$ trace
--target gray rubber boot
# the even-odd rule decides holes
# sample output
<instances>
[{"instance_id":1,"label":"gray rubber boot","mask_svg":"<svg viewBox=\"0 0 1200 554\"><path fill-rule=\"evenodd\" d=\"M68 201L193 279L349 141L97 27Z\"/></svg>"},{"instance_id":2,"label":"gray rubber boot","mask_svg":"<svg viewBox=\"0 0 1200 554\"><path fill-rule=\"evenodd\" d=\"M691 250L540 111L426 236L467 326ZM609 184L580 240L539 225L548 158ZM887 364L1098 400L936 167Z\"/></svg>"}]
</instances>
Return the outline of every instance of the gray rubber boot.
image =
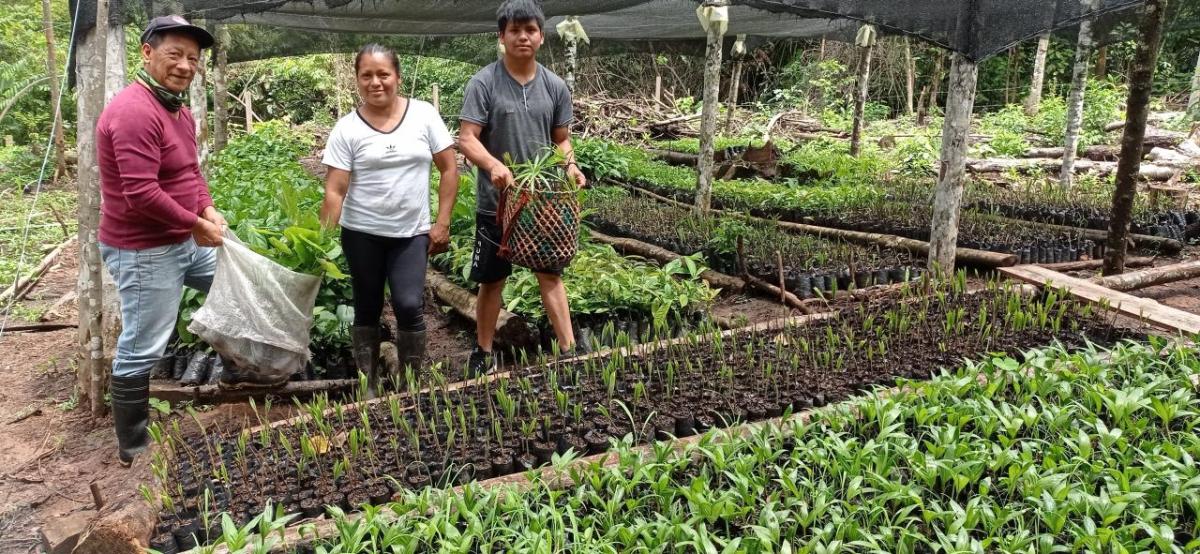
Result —
<instances>
[{"instance_id":1,"label":"gray rubber boot","mask_svg":"<svg viewBox=\"0 0 1200 554\"><path fill-rule=\"evenodd\" d=\"M415 375L421 375L426 353L426 331L419 331L413 332L397 331L395 342L397 350L400 374L396 377L401 383L405 379L407 366L412 366Z\"/></svg>"},{"instance_id":2,"label":"gray rubber boot","mask_svg":"<svg viewBox=\"0 0 1200 554\"><path fill-rule=\"evenodd\" d=\"M356 368L367 377L369 389L373 395L378 392L382 386L379 361L380 353L380 328L376 326L355 326L351 328L352 348L352 353Z\"/></svg>"}]
</instances>

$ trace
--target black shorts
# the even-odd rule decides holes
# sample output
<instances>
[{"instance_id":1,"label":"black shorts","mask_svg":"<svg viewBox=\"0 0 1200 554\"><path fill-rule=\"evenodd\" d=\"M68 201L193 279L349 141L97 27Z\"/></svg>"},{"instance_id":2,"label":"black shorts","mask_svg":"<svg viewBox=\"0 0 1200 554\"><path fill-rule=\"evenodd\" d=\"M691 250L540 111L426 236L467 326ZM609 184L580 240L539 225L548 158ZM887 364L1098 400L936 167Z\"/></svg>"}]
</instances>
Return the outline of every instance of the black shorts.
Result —
<instances>
[{"instance_id":1,"label":"black shorts","mask_svg":"<svg viewBox=\"0 0 1200 554\"><path fill-rule=\"evenodd\" d=\"M476 213L476 231L469 278L476 283L489 284L506 279L512 272L513 264L499 255L499 244L502 233L494 214ZM562 275L562 270L538 272L543 274Z\"/></svg>"}]
</instances>

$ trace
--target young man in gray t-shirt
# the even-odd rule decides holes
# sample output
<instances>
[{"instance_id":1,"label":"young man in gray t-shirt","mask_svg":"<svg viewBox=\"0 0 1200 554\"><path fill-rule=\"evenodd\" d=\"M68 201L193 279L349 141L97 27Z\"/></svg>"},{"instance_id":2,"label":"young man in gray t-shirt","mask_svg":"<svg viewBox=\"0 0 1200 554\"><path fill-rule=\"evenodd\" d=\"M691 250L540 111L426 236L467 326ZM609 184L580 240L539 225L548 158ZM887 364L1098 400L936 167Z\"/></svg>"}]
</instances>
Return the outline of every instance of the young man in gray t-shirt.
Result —
<instances>
[{"instance_id":1,"label":"young man in gray t-shirt","mask_svg":"<svg viewBox=\"0 0 1200 554\"><path fill-rule=\"evenodd\" d=\"M474 376L492 371L496 366L492 350L495 327L501 305L501 296L505 281L512 271L511 264L498 256L500 232L496 219L498 190L513 183L513 174L503 161L507 153L515 163L523 162L550 148L559 148L567 161L566 173L581 187L587 183L575 162L569 133L572 111L570 92L563 80L536 61L536 52L544 41L544 14L533 0L506 0L498 10L499 40L504 47L504 58L487 66L472 77L466 88L460 122L459 150L479 169L477 186L476 234L470 278L480 284L477 306L477 345L470 358L469 370ZM566 293L560 274L537 272L536 276L544 305L562 352L570 352L575 344Z\"/></svg>"}]
</instances>

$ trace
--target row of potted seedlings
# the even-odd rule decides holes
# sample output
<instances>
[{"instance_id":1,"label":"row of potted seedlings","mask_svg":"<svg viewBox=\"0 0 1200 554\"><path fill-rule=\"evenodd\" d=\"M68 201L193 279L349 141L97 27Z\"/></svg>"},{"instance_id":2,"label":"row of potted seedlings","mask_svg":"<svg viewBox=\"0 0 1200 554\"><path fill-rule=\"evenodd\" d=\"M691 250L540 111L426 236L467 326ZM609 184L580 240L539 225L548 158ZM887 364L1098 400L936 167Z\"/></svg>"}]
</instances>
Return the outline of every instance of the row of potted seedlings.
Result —
<instances>
[{"instance_id":1,"label":"row of potted seedlings","mask_svg":"<svg viewBox=\"0 0 1200 554\"><path fill-rule=\"evenodd\" d=\"M232 522L245 523L273 500L286 512L314 517L331 505L350 510L385 499L402 488L457 484L533 468L550 462L556 452L601 452L625 436L637 442L691 435L715 427L758 420L841 400L872 386L892 383L899 378L927 378L940 369L989 352L1016 352L1058 340L1071 347L1090 342L1108 343L1128 335L1082 307L1052 293L1034 298L1007 284L989 282L986 291L967 292L965 273L948 282L905 285L898 298L842 310L834 319L749 333L696 335L646 351L550 361L503 378L456 388L435 368L420 376L410 372L397 386L401 393L362 407L331 402L323 397L295 405L304 418L282 426L252 429L199 428L197 433L184 433L177 423L153 431L159 447L153 465L158 487L145 494L163 509L154 547L166 552L214 537L214 513L227 512Z\"/></svg>"},{"instance_id":2,"label":"row of potted seedlings","mask_svg":"<svg viewBox=\"0 0 1200 554\"><path fill-rule=\"evenodd\" d=\"M843 290L905 282L919 278L923 272L922 264L906 252L787 232L770 223L718 215L700 215L690 210L665 204L615 187L601 187L591 191L585 202L588 223L603 233L636 239L685 255L702 254L712 269L729 274L742 274L743 265L746 272L765 281L775 283L779 281L781 260L785 288L803 299ZM625 218L624 214L638 214Z\"/></svg>"}]
</instances>

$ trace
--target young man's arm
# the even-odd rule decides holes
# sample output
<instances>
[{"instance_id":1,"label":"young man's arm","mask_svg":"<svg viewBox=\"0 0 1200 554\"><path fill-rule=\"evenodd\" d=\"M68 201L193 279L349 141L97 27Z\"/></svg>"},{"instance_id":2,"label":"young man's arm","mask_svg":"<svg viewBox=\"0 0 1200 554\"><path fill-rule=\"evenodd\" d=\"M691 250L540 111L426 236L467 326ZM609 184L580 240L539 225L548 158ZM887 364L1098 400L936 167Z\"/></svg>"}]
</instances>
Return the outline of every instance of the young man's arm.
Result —
<instances>
[{"instance_id":1,"label":"young man's arm","mask_svg":"<svg viewBox=\"0 0 1200 554\"><path fill-rule=\"evenodd\" d=\"M586 187L587 183L586 178L579 168L576 162L570 138L569 127L556 127L552 129L552 140L559 150L563 155L566 164L567 175L573 179L580 188Z\"/></svg>"},{"instance_id":2,"label":"young man's arm","mask_svg":"<svg viewBox=\"0 0 1200 554\"><path fill-rule=\"evenodd\" d=\"M489 153L480 140L480 134L482 130L482 125L462 118L460 125L459 147L464 156L476 166L488 172L495 187L502 189L513 182L513 176L510 170L504 164Z\"/></svg>"}]
</instances>

